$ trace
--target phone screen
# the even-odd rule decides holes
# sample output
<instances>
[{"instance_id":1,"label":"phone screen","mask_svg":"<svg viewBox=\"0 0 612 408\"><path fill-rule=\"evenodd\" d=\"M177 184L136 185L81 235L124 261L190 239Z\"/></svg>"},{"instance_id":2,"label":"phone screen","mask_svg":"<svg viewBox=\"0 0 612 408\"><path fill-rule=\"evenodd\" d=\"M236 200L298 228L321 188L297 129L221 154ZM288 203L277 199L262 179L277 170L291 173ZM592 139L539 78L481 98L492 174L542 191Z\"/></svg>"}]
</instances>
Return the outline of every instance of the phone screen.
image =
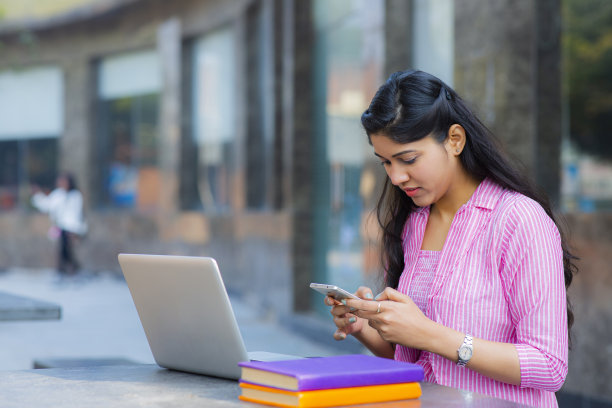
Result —
<instances>
[{"instance_id":1,"label":"phone screen","mask_svg":"<svg viewBox=\"0 0 612 408\"><path fill-rule=\"evenodd\" d=\"M335 285L322 284L316 283L311 283L310 286L313 289L325 295L333 297L338 300L347 299L351 298L354 299L359 299L357 296Z\"/></svg>"}]
</instances>

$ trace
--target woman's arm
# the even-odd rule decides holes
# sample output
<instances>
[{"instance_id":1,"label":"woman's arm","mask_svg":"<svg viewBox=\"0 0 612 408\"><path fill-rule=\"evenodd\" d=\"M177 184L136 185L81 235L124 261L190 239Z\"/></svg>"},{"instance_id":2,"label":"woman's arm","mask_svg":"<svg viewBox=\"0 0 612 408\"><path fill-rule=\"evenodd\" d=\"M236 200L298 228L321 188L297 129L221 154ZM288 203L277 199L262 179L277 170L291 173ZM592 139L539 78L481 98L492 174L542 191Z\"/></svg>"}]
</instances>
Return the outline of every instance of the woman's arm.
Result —
<instances>
[{"instance_id":1,"label":"woman's arm","mask_svg":"<svg viewBox=\"0 0 612 408\"><path fill-rule=\"evenodd\" d=\"M46 213L50 213L54 211L57 207L59 203L63 201L65 197L65 193L61 190L56 188L47 195L42 192L43 191L38 191L32 195L31 200L31 204L40 211Z\"/></svg>"},{"instance_id":2,"label":"woman's arm","mask_svg":"<svg viewBox=\"0 0 612 408\"><path fill-rule=\"evenodd\" d=\"M424 350L437 354L454 362L458 360L457 351L464 340L465 334L435 322L425 316L409 297L391 288L387 288L373 301L347 300L347 306L356 308L354 314L369 321L369 325L376 330L382 340L391 343L401 344L408 347ZM518 354L513 344L488 341L483 339L473 338L473 355L466 367L496 380L516 385L521 385L521 375ZM380 302L380 313L376 310Z\"/></svg>"},{"instance_id":3,"label":"woman's arm","mask_svg":"<svg viewBox=\"0 0 612 408\"><path fill-rule=\"evenodd\" d=\"M520 365L517 351L514 344L489 341L483 339L473 338L473 354L466 366L475 371L481 374L498 381L515 385L521 385L521 376ZM457 351L463 342L465 334L432 321L429 330L430 340L427 345L426 349L443 357L454 362L458 361L458 355Z\"/></svg>"},{"instance_id":4,"label":"woman's arm","mask_svg":"<svg viewBox=\"0 0 612 408\"><path fill-rule=\"evenodd\" d=\"M516 348L521 369L521 386L556 391L562 386L568 371L568 335L566 293L561 238L557 227L538 204L526 198L518 199L508 216L504 240L506 244L502 253L500 276L504 285L510 314L515 325L516 337Z\"/></svg>"},{"instance_id":5,"label":"woman's arm","mask_svg":"<svg viewBox=\"0 0 612 408\"><path fill-rule=\"evenodd\" d=\"M42 192L38 191L32 195L31 200L31 204L37 209L42 212L48 213L50 209L50 201L49 197Z\"/></svg>"}]
</instances>

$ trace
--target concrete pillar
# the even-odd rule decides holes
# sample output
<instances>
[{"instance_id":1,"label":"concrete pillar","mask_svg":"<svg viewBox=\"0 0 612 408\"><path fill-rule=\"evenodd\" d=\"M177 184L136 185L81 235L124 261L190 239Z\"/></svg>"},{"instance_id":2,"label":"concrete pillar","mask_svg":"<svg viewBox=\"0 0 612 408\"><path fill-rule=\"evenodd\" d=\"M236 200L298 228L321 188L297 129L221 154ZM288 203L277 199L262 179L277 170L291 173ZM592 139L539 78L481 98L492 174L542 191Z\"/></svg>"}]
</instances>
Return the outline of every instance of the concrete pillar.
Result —
<instances>
[{"instance_id":1,"label":"concrete pillar","mask_svg":"<svg viewBox=\"0 0 612 408\"><path fill-rule=\"evenodd\" d=\"M293 35L294 52L293 89L293 150L291 155L293 159L291 172L293 176L291 193L293 214L292 213L293 240L291 248L291 252L293 263L293 292L294 296L293 309L297 311L305 311L310 309L310 296L306 295L313 270L313 190L312 167L313 145L313 111L312 102L314 85L312 79L313 45L314 37L312 17L312 4L310 0L297 0L292 3L294 24Z\"/></svg>"},{"instance_id":2,"label":"concrete pillar","mask_svg":"<svg viewBox=\"0 0 612 408\"><path fill-rule=\"evenodd\" d=\"M275 175L272 202L273 208L278 209L291 206L292 170L291 165L293 161L292 154L293 113L294 105L294 79L293 75L294 65L294 48L293 33L294 27L293 0L275 0L273 14L275 31L274 36L274 98L275 102L274 121L275 136L274 141L274 163L273 174Z\"/></svg>"},{"instance_id":3,"label":"concrete pillar","mask_svg":"<svg viewBox=\"0 0 612 408\"><path fill-rule=\"evenodd\" d=\"M160 101L159 137L158 142L160 178L159 203L160 203L159 220L160 225L169 221L167 216L178 212L179 201L178 192L179 158L181 127L181 30L180 21L174 17L163 22L160 26L157 33L157 45L160 61L162 81L162 87ZM160 228L160 231L167 231L169 228Z\"/></svg>"},{"instance_id":4,"label":"concrete pillar","mask_svg":"<svg viewBox=\"0 0 612 408\"><path fill-rule=\"evenodd\" d=\"M384 79L386 79L391 73L408 69L412 67L412 0L385 0L385 19L384 30L385 56Z\"/></svg>"},{"instance_id":5,"label":"concrete pillar","mask_svg":"<svg viewBox=\"0 0 612 408\"><path fill-rule=\"evenodd\" d=\"M521 161L539 186L544 188L553 201L557 201L559 193L559 150L561 139L560 68L560 6L558 0L535 2L528 0L515 1L505 0L486 2L478 0L457 0L455 6L455 89L473 106L480 117L501 140L510 154Z\"/></svg>"},{"instance_id":6,"label":"concrete pillar","mask_svg":"<svg viewBox=\"0 0 612 408\"><path fill-rule=\"evenodd\" d=\"M76 176L79 189L82 191L86 205L91 202L92 186L90 175L91 167L91 157L96 154L90 146L95 139L94 129L91 125L92 111L92 97L95 87L95 78L87 58L83 57L63 65L65 90L64 103L65 109L64 113L65 121L64 133L59 140L59 171L66 170L72 172Z\"/></svg>"}]
</instances>

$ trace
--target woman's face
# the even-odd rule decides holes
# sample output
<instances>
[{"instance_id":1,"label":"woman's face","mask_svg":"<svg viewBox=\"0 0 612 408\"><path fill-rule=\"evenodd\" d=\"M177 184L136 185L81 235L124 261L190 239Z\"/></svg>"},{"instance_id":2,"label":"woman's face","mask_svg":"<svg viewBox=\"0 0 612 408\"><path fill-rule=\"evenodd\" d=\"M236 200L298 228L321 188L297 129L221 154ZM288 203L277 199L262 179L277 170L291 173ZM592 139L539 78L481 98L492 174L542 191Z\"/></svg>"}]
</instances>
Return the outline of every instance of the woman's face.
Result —
<instances>
[{"instance_id":1,"label":"woman's face","mask_svg":"<svg viewBox=\"0 0 612 408\"><path fill-rule=\"evenodd\" d=\"M418 207L425 207L437 202L446 194L452 182L454 174L458 171L459 161L456 156L450 153L448 143L440 144L430 136L413 142L402 144L395 142L384 134L375 134L370 137L373 146L375 155L380 159L392 184L403 190L413 201Z\"/></svg>"},{"instance_id":2,"label":"woman's face","mask_svg":"<svg viewBox=\"0 0 612 408\"><path fill-rule=\"evenodd\" d=\"M56 182L56 186L62 189L67 190L68 190L68 180L65 176L61 176L61 175L57 177Z\"/></svg>"}]
</instances>

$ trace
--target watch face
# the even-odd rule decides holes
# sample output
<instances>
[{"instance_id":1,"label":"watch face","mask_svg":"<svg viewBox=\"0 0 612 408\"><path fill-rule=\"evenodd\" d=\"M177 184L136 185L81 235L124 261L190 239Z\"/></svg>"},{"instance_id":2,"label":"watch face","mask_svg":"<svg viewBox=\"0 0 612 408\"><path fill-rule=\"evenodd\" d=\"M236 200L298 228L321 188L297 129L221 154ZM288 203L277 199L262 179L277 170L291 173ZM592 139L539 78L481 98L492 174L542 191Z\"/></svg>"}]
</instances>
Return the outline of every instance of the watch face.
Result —
<instances>
[{"instance_id":1,"label":"watch face","mask_svg":"<svg viewBox=\"0 0 612 408\"><path fill-rule=\"evenodd\" d=\"M470 359L472 355L472 349L468 347L464 346L462 346L459 350L458 354L459 354L460 359L466 361Z\"/></svg>"}]
</instances>

